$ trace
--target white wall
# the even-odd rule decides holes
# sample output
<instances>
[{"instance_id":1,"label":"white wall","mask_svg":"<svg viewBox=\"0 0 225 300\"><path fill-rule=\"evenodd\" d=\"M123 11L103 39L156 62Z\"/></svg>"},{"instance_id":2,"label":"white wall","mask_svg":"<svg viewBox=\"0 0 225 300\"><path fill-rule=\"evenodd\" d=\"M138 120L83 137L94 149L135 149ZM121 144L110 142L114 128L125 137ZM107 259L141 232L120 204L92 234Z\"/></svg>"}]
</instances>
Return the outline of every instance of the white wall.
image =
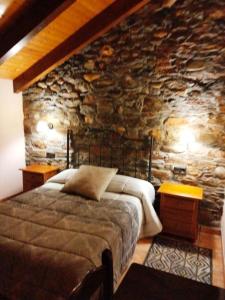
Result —
<instances>
[{"instance_id":1,"label":"white wall","mask_svg":"<svg viewBox=\"0 0 225 300\"><path fill-rule=\"evenodd\" d=\"M23 119L22 93L16 94L13 93L13 85L11 80L6 80L0 79L0 200L8 197L22 191L22 175L20 170L18 169L25 166L25 144L24 140Z\"/></svg>"}]
</instances>

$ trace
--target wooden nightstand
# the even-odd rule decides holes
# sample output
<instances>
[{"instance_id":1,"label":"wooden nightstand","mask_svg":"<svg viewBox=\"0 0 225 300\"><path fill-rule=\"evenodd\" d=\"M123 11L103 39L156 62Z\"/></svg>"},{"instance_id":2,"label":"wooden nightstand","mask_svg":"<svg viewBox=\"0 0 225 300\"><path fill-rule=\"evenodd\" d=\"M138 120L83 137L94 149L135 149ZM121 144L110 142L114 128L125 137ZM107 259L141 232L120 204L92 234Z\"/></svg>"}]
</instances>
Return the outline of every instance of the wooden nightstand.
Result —
<instances>
[{"instance_id":1,"label":"wooden nightstand","mask_svg":"<svg viewBox=\"0 0 225 300\"><path fill-rule=\"evenodd\" d=\"M51 177L58 173L59 169L60 168L56 166L42 165L31 165L21 169L23 173L23 191L25 192L35 188L42 185Z\"/></svg>"},{"instance_id":2,"label":"wooden nightstand","mask_svg":"<svg viewBox=\"0 0 225 300\"><path fill-rule=\"evenodd\" d=\"M164 182L160 187L158 191L161 195L160 200L160 218L163 225L163 230L164 232L176 235L194 240L196 240L198 233L198 215L199 201L201 201L203 197L203 189L198 187L167 182Z\"/></svg>"}]
</instances>

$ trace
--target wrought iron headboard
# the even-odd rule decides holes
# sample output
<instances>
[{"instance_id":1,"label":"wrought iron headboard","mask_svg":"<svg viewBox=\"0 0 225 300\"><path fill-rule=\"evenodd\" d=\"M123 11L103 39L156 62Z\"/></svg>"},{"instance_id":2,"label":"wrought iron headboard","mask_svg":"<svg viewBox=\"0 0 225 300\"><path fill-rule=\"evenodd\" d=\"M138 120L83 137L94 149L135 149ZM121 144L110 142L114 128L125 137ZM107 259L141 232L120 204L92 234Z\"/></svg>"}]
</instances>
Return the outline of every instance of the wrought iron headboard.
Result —
<instances>
[{"instance_id":1,"label":"wrought iron headboard","mask_svg":"<svg viewBox=\"0 0 225 300\"><path fill-rule=\"evenodd\" d=\"M117 173L140 178L151 181L151 168L153 144L153 137L147 137L144 139L133 139L122 136L111 130L107 130L88 128L80 135L74 135L70 128L67 132L67 168L74 167L78 167L83 164L95 165L109 167L116 167L120 170ZM73 150L73 155L70 154L70 144Z\"/></svg>"}]
</instances>

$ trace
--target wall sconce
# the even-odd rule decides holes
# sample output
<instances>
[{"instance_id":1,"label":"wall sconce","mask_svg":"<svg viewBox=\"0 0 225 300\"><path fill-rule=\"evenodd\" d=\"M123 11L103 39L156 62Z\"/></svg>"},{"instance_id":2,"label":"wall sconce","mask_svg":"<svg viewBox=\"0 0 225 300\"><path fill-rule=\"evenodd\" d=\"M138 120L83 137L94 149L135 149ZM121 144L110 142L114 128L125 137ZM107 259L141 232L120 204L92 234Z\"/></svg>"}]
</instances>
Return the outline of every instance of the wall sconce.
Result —
<instances>
[{"instance_id":1,"label":"wall sconce","mask_svg":"<svg viewBox=\"0 0 225 300\"><path fill-rule=\"evenodd\" d=\"M183 146L185 150L189 150L191 146L195 144L195 136L193 130L189 129L191 128L184 127L186 128L181 129L180 134L180 144Z\"/></svg>"},{"instance_id":2,"label":"wall sconce","mask_svg":"<svg viewBox=\"0 0 225 300\"><path fill-rule=\"evenodd\" d=\"M175 148L180 152L184 152L188 151L189 152L193 152L197 153L202 150L200 149L202 148L201 144L196 141L196 133L192 128L188 127L184 127L180 128L178 136L179 140L175 145Z\"/></svg>"},{"instance_id":3,"label":"wall sconce","mask_svg":"<svg viewBox=\"0 0 225 300\"><path fill-rule=\"evenodd\" d=\"M54 127L52 123L48 123L48 127L49 129L53 129Z\"/></svg>"},{"instance_id":4,"label":"wall sconce","mask_svg":"<svg viewBox=\"0 0 225 300\"><path fill-rule=\"evenodd\" d=\"M201 148L201 145L197 142L196 141L196 134L192 128L186 127L180 127L182 128L178 129L177 137L177 141L174 146L177 152L181 153L184 152L199 152Z\"/></svg>"},{"instance_id":5,"label":"wall sconce","mask_svg":"<svg viewBox=\"0 0 225 300\"><path fill-rule=\"evenodd\" d=\"M47 130L52 130L54 127L52 123L48 123L45 121L39 121L36 128L39 133L46 133L49 131Z\"/></svg>"}]
</instances>

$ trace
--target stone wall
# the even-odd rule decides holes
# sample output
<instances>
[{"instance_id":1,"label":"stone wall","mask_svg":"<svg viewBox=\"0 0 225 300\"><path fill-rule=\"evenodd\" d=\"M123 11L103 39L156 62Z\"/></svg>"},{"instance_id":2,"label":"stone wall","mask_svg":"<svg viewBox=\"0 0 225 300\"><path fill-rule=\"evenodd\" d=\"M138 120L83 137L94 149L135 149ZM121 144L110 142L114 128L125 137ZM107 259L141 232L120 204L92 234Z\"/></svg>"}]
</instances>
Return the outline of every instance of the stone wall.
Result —
<instances>
[{"instance_id":1,"label":"stone wall","mask_svg":"<svg viewBox=\"0 0 225 300\"><path fill-rule=\"evenodd\" d=\"M63 166L65 162L65 131L70 125L76 132L88 127L111 128L129 137L141 137L153 134L156 140L154 151L153 169L154 181L158 183L166 180L170 180L202 186L205 192L205 197L201 207L200 222L206 225L219 226L223 206L225 179L225 24L225 0L186 0L182 1L168 0L161 1L155 0L86 48L49 74L43 79L24 92L24 106L27 162L59 163ZM36 126L39 119L54 123L54 129L48 137L37 132ZM187 175L174 175L173 166L178 164L187 166ZM46 159L46 152L55 152L56 159Z\"/></svg>"}]
</instances>

